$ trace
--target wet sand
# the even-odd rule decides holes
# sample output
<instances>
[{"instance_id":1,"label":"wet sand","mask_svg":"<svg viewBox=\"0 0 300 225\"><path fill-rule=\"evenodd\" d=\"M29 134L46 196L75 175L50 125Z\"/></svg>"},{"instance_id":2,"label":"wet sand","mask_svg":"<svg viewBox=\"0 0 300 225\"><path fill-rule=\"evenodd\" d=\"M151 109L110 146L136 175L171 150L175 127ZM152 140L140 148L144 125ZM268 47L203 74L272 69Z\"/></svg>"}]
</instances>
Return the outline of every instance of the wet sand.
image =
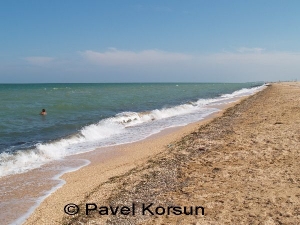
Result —
<instances>
[{"instance_id":1,"label":"wet sand","mask_svg":"<svg viewBox=\"0 0 300 225\"><path fill-rule=\"evenodd\" d=\"M209 121L192 124L181 128L171 129L140 142L111 148L99 149L86 155L91 164L75 172L69 173L62 176L67 183L42 202L25 224L300 224L300 156L300 83L277 83L227 109L223 114ZM129 215L122 215L119 210L116 215L101 215L96 210L92 210L86 216L85 203L93 203L99 206L128 207ZM201 207L197 216L193 210L193 215L175 215L173 206L183 207L188 206ZM73 216L65 215L64 206L69 203L76 203L81 211ZM148 205L153 203L150 209L155 215L146 210L143 215L143 204ZM135 215L131 215L135 204ZM154 210L161 205L157 212Z\"/></svg>"},{"instance_id":2,"label":"wet sand","mask_svg":"<svg viewBox=\"0 0 300 225\"><path fill-rule=\"evenodd\" d=\"M16 174L3 177L0 178L0 220L2 225L11 224L22 224L41 202L59 188L65 184L65 181L59 178L63 174L68 172L77 170L81 167L88 165L89 161L81 159L70 160L70 158L65 160L63 159L48 163L40 167L21 174Z\"/></svg>"}]
</instances>

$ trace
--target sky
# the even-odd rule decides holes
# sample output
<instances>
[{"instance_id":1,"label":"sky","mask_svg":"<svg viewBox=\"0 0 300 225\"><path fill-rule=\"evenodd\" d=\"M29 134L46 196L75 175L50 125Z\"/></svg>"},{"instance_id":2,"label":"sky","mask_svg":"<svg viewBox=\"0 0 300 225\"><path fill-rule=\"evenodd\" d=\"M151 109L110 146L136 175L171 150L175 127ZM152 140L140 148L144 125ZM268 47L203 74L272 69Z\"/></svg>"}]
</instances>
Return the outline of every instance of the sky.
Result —
<instances>
[{"instance_id":1,"label":"sky","mask_svg":"<svg viewBox=\"0 0 300 225\"><path fill-rule=\"evenodd\" d=\"M300 80L300 1L278 0L227 0L188 0L184 1L170 0L108 0L0 0L0 83L75 83L135 82L240 82L294 80Z\"/></svg>"}]
</instances>

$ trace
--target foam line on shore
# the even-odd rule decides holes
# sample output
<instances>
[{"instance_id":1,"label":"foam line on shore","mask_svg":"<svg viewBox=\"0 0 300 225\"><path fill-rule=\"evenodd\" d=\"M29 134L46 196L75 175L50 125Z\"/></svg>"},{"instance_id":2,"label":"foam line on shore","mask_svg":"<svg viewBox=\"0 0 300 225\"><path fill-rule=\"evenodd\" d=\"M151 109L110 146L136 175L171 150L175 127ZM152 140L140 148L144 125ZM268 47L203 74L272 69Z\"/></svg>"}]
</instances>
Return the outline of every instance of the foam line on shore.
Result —
<instances>
[{"instance_id":1,"label":"foam line on shore","mask_svg":"<svg viewBox=\"0 0 300 225\"><path fill-rule=\"evenodd\" d=\"M83 164L75 168L69 168L60 172L53 177L52 176L51 180L56 180L60 182L49 190L44 192L46 193L45 194L36 199L35 204L29 208L27 212L17 219L9 224L10 225L20 225L24 223L30 216L39 205L49 196L63 186L66 182L65 180L61 179L61 177L63 174L73 172L82 168L90 164L90 161L86 159L78 159L78 161L82 161L84 163Z\"/></svg>"}]
</instances>

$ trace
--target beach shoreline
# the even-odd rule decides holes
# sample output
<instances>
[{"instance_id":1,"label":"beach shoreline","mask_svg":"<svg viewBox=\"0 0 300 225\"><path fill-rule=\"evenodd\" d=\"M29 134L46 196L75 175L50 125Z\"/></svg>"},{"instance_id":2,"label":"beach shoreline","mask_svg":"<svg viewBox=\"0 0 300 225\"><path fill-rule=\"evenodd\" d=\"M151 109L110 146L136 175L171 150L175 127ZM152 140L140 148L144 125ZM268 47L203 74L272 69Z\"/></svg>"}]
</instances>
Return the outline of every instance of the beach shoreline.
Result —
<instances>
[{"instance_id":1,"label":"beach shoreline","mask_svg":"<svg viewBox=\"0 0 300 225\"><path fill-rule=\"evenodd\" d=\"M139 141L138 140L125 144L119 144L107 147L99 147L98 150L90 150L87 152L69 156L59 160L54 160L35 169L22 173L1 177L2 187L3 192L1 196L2 202L0 216L5 224L22 224L43 201L50 195L65 184L65 180L61 178L63 174L67 173L71 171L75 171L91 162L105 164L108 159L115 158L128 154L131 150L128 150L126 154L124 154L124 149L128 149L136 145L131 145L134 143L143 143L140 141L163 139L170 134L185 128L185 125L179 125L180 123L174 127L164 128L162 127L158 128L162 130L147 137ZM198 122L193 122L187 124L198 124L199 121L204 121L214 116L217 112L242 98L244 93L246 90L241 89L232 96L232 94L225 95L222 97L211 101L214 102L203 106L208 109L198 115ZM134 147L137 148L135 153L131 153L138 163L140 157L145 157L154 153L159 149L160 152L164 147L156 147L147 153L143 153L140 149L140 147ZM254 92L262 88L262 86L258 89L254 87ZM195 121L195 119L188 119L191 121ZM118 164L118 162L111 164L114 165ZM239 97L234 95L243 95ZM169 139L171 142L174 138ZM127 129L131 129L130 125ZM139 144L139 146L143 146L143 144Z\"/></svg>"},{"instance_id":2,"label":"beach shoreline","mask_svg":"<svg viewBox=\"0 0 300 225\"><path fill-rule=\"evenodd\" d=\"M152 157L163 151L167 145L181 138L196 129L202 124L208 123L210 121L214 118L221 115L223 111L223 109L235 104L237 102L233 102L222 106L218 106L221 111L213 113L201 120L184 126L179 126L165 129L142 140L136 142L106 147L100 147L92 151L71 156L66 157L66 159L79 160L84 159L89 161L90 163L82 168L73 172L67 172L58 178L63 181L64 185L63 187L59 186L51 195L56 195L56 192L65 189L63 192L58 194L58 199L71 192L77 191L74 199L74 192L68 200L63 200L63 207L65 202L76 202L78 196L83 196L90 190L94 188L95 183L104 183L113 177L121 175L125 172L141 165L146 162ZM48 214L51 218L39 218L38 221L31 221L31 217L35 217L36 212L41 206L39 205L36 209L26 220L24 224L39 224L42 220L42 224L54 223L60 224L52 213ZM104 170L102 176L97 178L90 187L88 184L87 179L90 174L97 174L97 168ZM48 199L54 196L49 196L43 201L47 202L42 210L47 210L49 206ZM144 152L139 149L143 148L150 149L150 151ZM77 177L86 178L81 180L80 184L75 184L79 181ZM60 212L60 217L64 216L64 211ZM76 186L74 189L74 183L75 185L82 188L76 190ZM56 199L53 206L55 209L57 200ZM156 142L160 139L159 143Z\"/></svg>"},{"instance_id":3,"label":"beach shoreline","mask_svg":"<svg viewBox=\"0 0 300 225\"><path fill-rule=\"evenodd\" d=\"M64 173L59 179L64 181L64 188L67 191L62 194L57 195L60 196L66 196L66 193L74 192L73 184L78 182L77 177L89 177L85 174L95 174L95 169L96 165L103 165L101 169L106 170L107 175L103 175L96 181L93 183L103 183L112 177L117 176L144 163L153 156L161 152L171 143L181 138L196 129L202 124L208 123L214 118L222 115L225 109L234 105L243 99L249 96L244 96L235 98L230 101L220 105L210 106L217 108L221 111L213 113L199 121L183 126L168 128L150 136L143 140L131 143L108 147L102 147L89 152L67 157L73 160L80 159L85 159L91 162L89 165L81 169L81 175L76 175L77 171L75 173ZM82 196L94 188L88 185L78 185L83 188L75 196ZM56 221L52 219L53 215L50 212L51 218L40 218L43 222L41 223L47 223L50 221ZM74 202L74 196L62 202ZM32 223L30 218L35 217L36 211L27 220L31 221L24 224L28 224ZM142 148L151 149L150 151L146 152L139 150ZM86 179L82 179L82 184L90 183ZM63 210L59 217L65 216ZM70 184L70 188L65 188ZM50 204L46 203L48 209L49 205ZM53 205L54 209L57 206ZM39 206L37 210L41 207ZM59 187L58 191L60 191Z\"/></svg>"},{"instance_id":4,"label":"beach shoreline","mask_svg":"<svg viewBox=\"0 0 300 225\"><path fill-rule=\"evenodd\" d=\"M291 104L291 95L295 95L295 92L299 92L299 83L275 84L264 90L233 105L209 121L192 124L166 134L160 134L156 137L152 137L140 142L122 146L122 151L102 150L102 159L97 158L97 151L91 152L91 164L77 171L61 176L67 183L44 201L27 220L24 224L84 224L88 221L96 224L108 222L114 224L129 222L135 224L151 224L172 223L180 221L184 221L188 223L197 221L218 224L229 223L230 220L238 222L231 218L228 209L232 203L228 204L226 210L220 214L220 206L224 206L224 202L228 203L228 199L222 199L222 191L222 185L227 184L226 179L232 179L234 162L249 157L249 151L253 149L243 143L243 151L235 153L235 161L229 161L230 155L227 151L238 142L243 141L237 134L238 129L233 132L227 129L235 129L241 126L234 122L242 114L244 126L247 121L243 113L247 115L258 114L271 109L265 104L265 109L260 112L256 112L258 105L263 104L262 100L267 101L269 97L281 100L284 104ZM163 216L154 218L150 216L139 217L105 216L101 217L97 213L89 217L81 214L74 216L65 215L63 209L66 204L73 203L82 207L84 203L95 202L104 205L130 205L134 201L146 201L145 197L151 198L150 193L154 202L166 205L172 204L185 205L189 204L202 205L206 208L206 216L186 217L173 217ZM242 217L238 217L239 221L244 224L257 218L261 221L277 221L273 215L260 218L256 211L249 215L249 202ZM198 133L219 123L221 129L226 129L224 134L218 134L217 130L209 131L210 135L209 139L199 145ZM205 158L209 158L212 162L199 166L203 171L195 176L195 166L196 162L191 159L191 151L199 159L198 153ZM214 160L222 154L222 145L229 155L224 158L228 161L222 163L230 165L229 169L211 164L217 164ZM289 201L293 200L297 207L300 200L293 186L293 196L289 197ZM193 182L187 186L179 188L177 183L182 183L188 176ZM293 220L289 219L293 214L294 207L284 218L289 221L299 221L299 216ZM148 193L143 192L144 196L137 190L145 190L145 186L141 186L141 182L148 183ZM230 116L234 125L228 124L228 128L224 127L224 122ZM212 183L213 188L203 188L204 180ZM153 176L153 171L158 171L163 172L162 177ZM195 185L201 187L202 196L197 195ZM277 95L278 90L286 92L280 99ZM220 176L219 171L223 177L222 182L213 179ZM152 193L153 184L159 190L159 194L156 192ZM215 193L213 202L210 195L211 190ZM243 131L249 136L249 126ZM221 188L220 193L216 193L215 187ZM211 148L215 148L221 152L212 152ZM286 123L274 121L273 125L277 123L282 125ZM266 183L266 176L259 182ZM221 143L224 137L228 138L225 143ZM269 121L268 115L264 115L267 122ZM238 186L241 192L245 191L242 187ZM292 142L289 147L294 151ZM297 177L288 178L295 181ZM241 204L238 198L237 207ZM181 160L173 160L178 156ZM163 182L170 182L166 186ZM232 212L239 212L236 208ZM144 148L149 151L140 151ZM254 116L251 120L258 119ZM252 129L257 129L254 124ZM124 199L129 194L129 199ZM196 139L190 136L198 136ZM250 161L256 160L250 157ZM220 158L218 164L222 164ZM222 221L221 215L225 215ZM283 98L288 96L288 100ZM253 105L253 110L249 109ZM250 166L249 170L254 170ZM216 196L221 197L216 200ZM177 171L174 175L173 170ZM230 187L225 186L231 191Z\"/></svg>"}]
</instances>

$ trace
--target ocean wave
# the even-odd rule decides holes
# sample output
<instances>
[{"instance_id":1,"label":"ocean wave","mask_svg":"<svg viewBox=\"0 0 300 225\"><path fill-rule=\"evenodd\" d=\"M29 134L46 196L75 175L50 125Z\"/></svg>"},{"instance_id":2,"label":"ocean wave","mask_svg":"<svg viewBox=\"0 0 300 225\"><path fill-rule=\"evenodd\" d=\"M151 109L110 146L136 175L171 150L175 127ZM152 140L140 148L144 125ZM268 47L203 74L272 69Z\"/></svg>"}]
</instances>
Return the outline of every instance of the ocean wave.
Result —
<instances>
[{"instance_id":1,"label":"ocean wave","mask_svg":"<svg viewBox=\"0 0 300 225\"><path fill-rule=\"evenodd\" d=\"M34 148L26 150L22 150L11 153L4 152L0 154L0 177L12 174L22 173L39 167L50 161L61 159L67 156L93 150L97 147L104 146L114 145L141 140L154 133L166 128L174 126L179 126L201 118L215 111L204 108L206 106L234 98L252 94L262 89L265 85L257 87L241 89L230 94L225 94L213 99L200 99L194 102L190 102L172 107L157 109L151 111L141 112L124 112L117 114L113 117L108 118L101 120L97 123L85 126L78 133L61 139L46 143L37 143ZM131 135L129 133L136 131ZM191 119L192 115L194 119Z\"/></svg>"},{"instance_id":2,"label":"ocean wave","mask_svg":"<svg viewBox=\"0 0 300 225\"><path fill-rule=\"evenodd\" d=\"M261 85L263 86L259 86L250 88L243 88L234 92L230 94L224 94L220 96L223 98L230 98L246 96L254 93L260 90L267 85Z\"/></svg>"}]
</instances>

